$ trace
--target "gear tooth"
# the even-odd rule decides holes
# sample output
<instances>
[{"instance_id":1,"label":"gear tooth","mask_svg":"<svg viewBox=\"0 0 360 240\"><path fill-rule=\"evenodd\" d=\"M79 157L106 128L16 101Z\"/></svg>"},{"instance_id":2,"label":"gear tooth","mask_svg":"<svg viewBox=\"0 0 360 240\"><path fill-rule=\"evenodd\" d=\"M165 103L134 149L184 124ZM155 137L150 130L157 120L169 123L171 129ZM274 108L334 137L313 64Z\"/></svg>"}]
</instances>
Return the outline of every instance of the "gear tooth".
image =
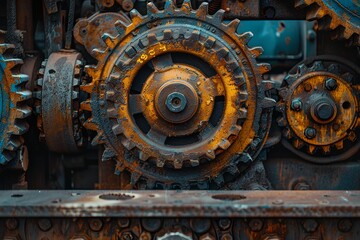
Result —
<instances>
[{"instance_id":1,"label":"gear tooth","mask_svg":"<svg viewBox=\"0 0 360 240\"><path fill-rule=\"evenodd\" d=\"M139 159L143 161L147 161L149 159L149 155L142 151L139 151Z\"/></svg>"},{"instance_id":2,"label":"gear tooth","mask_svg":"<svg viewBox=\"0 0 360 240\"><path fill-rule=\"evenodd\" d=\"M321 61L315 61L312 67L312 71L316 71L316 70L320 71L318 70L324 70L324 67Z\"/></svg>"},{"instance_id":3,"label":"gear tooth","mask_svg":"<svg viewBox=\"0 0 360 240\"><path fill-rule=\"evenodd\" d=\"M295 138L297 139L294 139L293 144L294 147L298 149L302 148L304 146L304 142L299 139Z\"/></svg>"},{"instance_id":4,"label":"gear tooth","mask_svg":"<svg viewBox=\"0 0 360 240\"><path fill-rule=\"evenodd\" d=\"M253 33L251 32L246 32L242 34L238 37L243 41L244 44L248 44L251 39L252 39L253 35Z\"/></svg>"},{"instance_id":5,"label":"gear tooth","mask_svg":"<svg viewBox=\"0 0 360 240\"><path fill-rule=\"evenodd\" d=\"M158 158L157 160L156 158L156 164L158 168L163 168L165 164L165 161L162 159Z\"/></svg>"},{"instance_id":6,"label":"gear tooth","mask_svg":"<svg viewBox=\"0 0 360 240\"><path fill-rule=\"evenodd\" d=\"M127 27L131 26L127 23L120 20L118 20L114 23L117 33L120 35L118 36L123 36L126 31ZM134 23L138 23L136 22L134 21Z\"/></svg>"},{"instance_id":7,"label":"gear tooth","mask_svg":"<svg viewBox=\"0 0 360 240\"><path fill-rule=\"evenodd\" d=\"M35 98L41 100L42 98L42 92L40 91L34 91L32 94L33 98Z\"/></svg>"},{"instance_id":8,"label":"gear tooth","mask_svg":"<svg viewBox=\"0 0 360 240\"><path fill-rule=\"evenodd\" d=\"M105 143L105 138L102 132L98 132L97 134L92 141L92 143L91 141L92 146L100 145Z\"/></svg>"},{"instance_id":9,"label":"gear tooth","mask_svg":"<svg viewBox=\"0 0 360 240\"><path fill-rule=\"evenodd\" d=\"M43 85L43 78L40 78L36 80L36 82L37 86L38 86L42 87Z\"/></svg>"},{"instance_id":10,"label":"gear tooth","mask_svg":"<svg viewBox=\"0 0 360 240\"><path fill-rule=\"evenodd\" d=\"M9 44L3 43L5 44L0 44L0 53L1 55L8 51L8 50L12 50L15 49L15 45L11 44Z\"/></svg>"},{"instance_id":11,"label":"gear tooth","mask_svg":"<svg viewBox=\"0 0 360 240\"><path fill-rule=\"evenodd\" d=\"M323 9L316 5L313 5L313 8L312 6L308 12L307 11L306 19L310 21L322 18L325 16L325 13Z\"/></svg>"},{"instance_id":12,"label":"gear tooth","mask_svg":"<svg viewBox=\"0 0 360 240\"><path fill-rule=\"evenodd\" d=\"M111 90L107 90L109 91L106 91L106 96L105 94L106 100L114 102L116 101L116 96L114 95L116 95L115 91Z\"/></svg>"},{"instance_id":13,"label":"gear tooth","mask_svg":"<svg viewBox=\"0 0 360 240\"><path fill-rule=\"evenodd\" d=\"M91 104L91 102L88 98L88 100L81 102L80 106L80 110L81 109L85 111L92 111Z\"/></svg>"},{"instance_id":14,"label":"gear tooth","mask_svg":"<svg viewBox=\"0 0 360 240\"><path fill-rule=\"evenodd\" d=\"M96 66L92 65L86 65L84 69L85 73L90 76L94 76L96 72Z\"/></svg>"},{"instance_id":15,"label":"gear tooth","mask_svg":"<svg viewBox=\"0 0 360 240\"><path fill-rule=\"evenodd\" d=\"M354 75L350 74L352 73L347 72L343 74L342 74L341 78L348 82L349 83L353 83L354 79Z\"/></svg>"},{"instance_id":16,"label":"gear tooth","mask_svg":"<svg viewBox=\"0 0 360 240\"><path fill-rule=\"evenodd\" d=\"M216 41L217 40L213 37L208 37L204 44L204 45L207 49L211 49L214 45Z\"/></svg>"},{"instance_id":17,"label":"gear tooth","mask_svg":"<svg viewBox=\"0 0 360 240\"><path fill-rule=\"evenodd\" d=\"M85 92L89 93L89 94L93 92L94 88L94 84L92 81L91 83L83 85L80 86L80 90Z\"/></svg>"},{"instance_id":18,"label":"gear tooth","mask_svg":"<svg viewBox=\"0 0 360 240\"><path fill-rule=\"evenodd\" d=\"M340 25L340 23L336 21L335 21L333 18L330 22L329 28L333 30L339 27Z\"/></svg>"},{"instance_id":19,"label":"gear tooth","mask_svg":"<svg viewBox=\"0 0 360 240\"><path fill-rule=\"evenodd\" d=\"M143 20L143 16L139 13L137 9L136 10L135 8L131 10L130 13L130 18L131 18L133 22L139 22Z\"/></svg>"},{"instance_id":20,"label":"gear tooth","mask_svg":"<svg viewBox=\"0 0 360 240\"><path fill-rule=\"evenodd\" d=\"M18 91L14 94L15 96L15 101L21 101L19 102L28 100L32 97L32 93L30 91L26 90L20 90L22 91Z\"/></svg>"},{"instance_id":21,"label":"gear tooth","mask_svg":"<svg viewBox=\"0 0 360 240\"><path fill-rule=\"evenodd\" d=\"M8 163L9 162L15 157L13 152L7 152L3 151L5 152L0 153L0 164L2 164L3 165ZM1 47L0 49L1 51Z\"/></svg>"},{"instance_id":22,"label":"gear tooth","mask_svg":"<svg viewBox=\"0 0 360 240\"><path fill-rule=\"evenodd\" d=\"M8 141L6 147L5 145L5 149L9 150L10 151L15 151L20 148L21 144L22 144L20 140L19 142L19 140L14 138L15 139L12 139Z\"/></svg>"},{"instance_id":23,"label":"gear tooth","mask_svg":"<svg viewBox=\"0 0 360 240\"><path fill-rule=\"evenodd\" d=\"M117 161L116 164L114 174L116 175L120 175L121 172L124 172L125 168L124 164L121 162Z\"/></svg>"},{"instance_id":24,"label":"gear tooth","mask_svg":"<svg viewBox=\"0 0 360 240\"><path fill-rule=\"evenodd\" d=\"M202 2L199 7L196 11L197 18L198 18L203 20L207 18L206 17L208 13L208 3L206 2Z\"/></svg>"},{"instance_id":25,"label":"gear tooth","mask_svg":"<svg viewBox=\"0 0 360 240\"><path fill-rule=\"evenodd\" d=\"M27 132L28 128L28 125L26 123L22 122L15 123L13 127L9 129L10 131L8 132L14 135L22 135Z\"/></svg>"},{"instance_id":26,"label":"gear tooth","mask_svg":"<svg viewBox=\"0 0 360 240\"><path fill-rule=\"evenodd\" d=\"M83 125L84 125L84 127L88 129L93 131L97 131L98 130L98 126L97 125L94 121L93 118L90 118L86 120Z\"/></svg>"},{"instance_id":27,"label":"gear tooth","mask_svg":"<svg viewBox=\"0 0 360 240\"><path fill-rule=\"evenodd\" d=\"M232 32L237 32L240 22L240 20L239 19L235 19L229 22L229 23L225 25L226 29L228 29Z\"/></svg>"},{"instance_id":28,"label":"gear tooth","mask_svg":"<svg viewBox=\"0 0 360 240\"><path fill-rule=\"evenodd\" d=\"M239 169L235 166L234 165L230 165L226 168L226 172L232 175L233 176L237 176L239 173L240 175L240 173Z\"/></svg>"},{"instance_id":29,"label":"gear tooth","mask_svg":"<svg viewBox=\"0 0 360 240\"><path fill-rule=\"evenodd\" d=\"M234 136L238 135L242 128L240 127L242 126L237 125L233 125L230 130L229 133L231 135L236 135Z\"/></svg>"},{"instance_id":30,"label":"gear tooth","mask_svg":"<svg viewBox=\"0 0 360 240\"><path fill-rule=\"evenodd\" d=\"M223 20L225 12L223 9L219 9L212 17L214 22L220 24Z\"/></svg>"},{"instance_id":31,"label":"gear tooth","mask_svg":"<svg viewBox=\"0 0 360 240\"><path fill-rule=\"evenodd\" d=\"M119 135L123 133L123 127L122 129L121 125L116 125L112 127L112 130L115 135Z\"/></svg>"},{"instance_id":32,"label":"gear tooth","mask_svg":"<svg viewBox=\"0 0 360 240\"><path fill-rule=\"evenodd\" d=\"M238 94L240 101L244 102L244 101L248 100L248 93L245 91L239 91Z\"/></svg>"},{"instance_id":33,"label":"gear tooth","mask_svg":"<svg viewBox=\"0 0 360 240\"><path fill-rule=\"evenodd\" d=\"M268 108L272 108L276 106L276 100L271 98L265 97L261 100L261 106L263 109Z\"/></svg>"},{"instance_id":34,"label":"gear tooth","mask_svg":"<svg viewBox=\"0 0 360 240\"><path fill-rule=\"evenodd\" d=\"M25 107L19 108L19 106L16 110L16 118L19 119L23 119L31 115L31 108L29 107Z\"/></svg>"},{"instance_id":35,"label":"gear tooth","mask_svg":"<svg viewBox=\"0 0 360 240\"><path fill-rule=\"evenodd\" d=\"M80 80L79 78L74 78L73 81L73 85L72 83L73 87L77 87L80 86L81 81Z\"/></svg>"},{"instance_id":36,"label":"gear tooth","mask_svg":"<svg viewBox=\"0 0 360 240\"><path fill-rule=\"evenodd\" d=\"M9 60L5 60L6 64L9 69L12 69L16 66L23 64L23 60L21 59L7 59Z\"/></svg>"},{"instance_id":37,"label":"gear tooth","mask_svg":"<svg viewBox=\"0 0 360 240\"><path fill-rule=\"evenodd\" d=\"M217 187L219 187L219 188L223 186L225 182L224 178L222 174L220 174L213 179L213 180Z\"/></svg>"},{"instance_id":38,"label":"gear tooth","mask_svg":"<svg viewBox=\"0 0 360 240\"><path fill-rule=\"evenodd\" d=\"M121 141L124 147L128 150L133 150L131 149L135 148L136 145L130 140L128 139L124 139Z\"/></svg>"},{"instance_id":39,"label":"gear tooth","mask_svg":"<svg viewBox=\"0 0 360 240\"><path fill-rule=\"evenodd\" d=\"M107 161L114 158L115 156L116 158L116 154L114 150L109 147L106 147L102 155L102 159L103 163L105 161Z\"/></svg>"},{"instance_id":40,"label":"gear tooth","mask_svg":"<svg viewBox=\"0 0 360 240\"><path fill-rule=\"evenodd\" d=\"M225 150L229 148L231 144L229 141L229 140L223 138L220 143L219 146L221 149Z\"/></svg>"},{"instance_id":41,"label":"gear tooth","mask_svg":"<svg viewBox=\"0 0 360 240\"><path fill-rule=\"evenodd\" d=\"M215 157L215 153L214 150L209 149L208 151L207 149L207 152L205 154L207 158L211 159L215 159L216 155Z\"/></svg>"},{"instance_id":42,"label":"gear tooth","mask_svg":"<svg viewBox=\"0 0 360 240\"><path fill-rule=\"evenodd\" d=\"M328 67L328 71L335 74L340 74L340 68L339 64L332 64Z\"/></svg>"},{"instance_id":43,"label":"gear tooth","mask_svg":"<svg viewBox=\"0 0 360 240\"><path fill-rule=\"evenodd\" d=\"M147 15L155 15L159 13L159 10L158 9L153 2L148 2L147 5Z\"/></svg>"},{"instance_id":44,"label":"gear tooth","mask_svg":"<svg viewBox=\"0 0 360 240\"><path fill-rule=\"evenodd\" d=\"M330 152L331 149L330 146L322 146L322 149L325 154L331 153Z\"/></svg>"},{"instance_id":45,"label":"gear tooth","mask_svg":"<svg viewBox=\"0 0 360 240\"><path fill-rule=\"evenodd\" d=\"M224 57L228 56L229 52L229 50L227 50L224 46L223 48L219 48L216 52L216 54L217 54L219 58L226 58Z\"/></svg>"},{"instance_id":46,"label":"gear tooth","mask_svg":"<svg viewBox=\"0 0 360 240\"><path fill-rule=\"evenodd\" d=\"M106 51L104 50L100 50L102 49L94 48L96 49L92 49L91 54L94 58L98 59L98 60L103 58L106 54Z\"/></svg>"},{"instance_id":47,"label":"gear tooth","mask_svg":"<svg viewBox=\"0 0 360 240\"><path fill-rule=\"evenodd\" d=\"M141 174L136 172L132 172L131 175L130 184L133 186L138 182L141 176Z\"/></svg>"},{"instance_id":48,"label":"gear tooth","mask_svg":"<svg viewBox=\"0 0 360 240\"><path fill-rule=\"evenodd\" d=\"M79 93L80 92L74 91L72 93L72 100L75 100L79 98Z\"/></svg>"},{"instance_id":49,"label":"gear tooth","mask_svg":"<svg viewBox=\"0 0 360 240\"><path fill-rule=\"evenodd\" d=\"M262 47L253 47L255 48L251 48L250 51L252 53L252 57L255 58L259 57L264 51Z\"/></svg>"},{"instance_id":50,"label":"gear tooth","mask_svg":"<svg viewBox=\"0 0 360 240\"><path fill-rule=\"evenodd\" d=\"M252 162L253 162L253 160L251 156L247 153L241 153L239 156L239 161L246 164Z\"/></svg>"},{"instance_id":51,"label":"gear tooth","mask_svg":"<svg viewBox=\"0 0 360 240\"><path fill-rule=\"evenodd\" d=\"M101 37L104 42L109 48L110 49L114 49L117 44L116 39L117 41L117 38L107 33L104 33Z\"/></svg>"},{"instance_id":52,"label":"gear tooth","mask_svg":"<svg viewBox=\"0 0 360 240\"><path fill-rule=\"evenodd\" d=\"M200 164L199 160L195 159L190 159L189 161L191 166L194 167L198 166Z\"/></svg>"},{"instance_id":53,"label":"gear tooth","mask_svg":"<svg viewBox=\"0 0 360 240\"><path fill-rule=\"evenodd\" d=\"M192 5L190 0L184 0L181 7L183 11L184 10L186 12L190 12L191 8L192 10Z\"/></svg>"},{"instance_id":54,"label":"gear tooth","mask_svg":"<svg viewBox=\"0 0 360 240\"><path fill-rule=\"evenodd\" d=\"M298 67L297 72L300 76L304 75L307 71L308 70L305 64L300 64Z\"/></svg>"},{"instance_id":55,"label":"gear tooth","mask_svg":"<svg viewBox=\"0 0 360 240\"><path fill-rule=\"evenodd\" d=\"M14 80L14 84L17 85L24 83L29 81L29 76L25 74L16 74L12 75L12 76Z\"/></svg>"},{"instance_id":56,"label":"gear tooth","mask_svg":"<svg viewBox=\"0 0 360 240\"><path fill-rule=\"evenodd\" d=\"M317 148L317 147L312 145L308 145L308 153L310 154L314 154L316 152Z\"/></svg>"},{"instance_id":57,"label":"gear tooth","mask_svg":"<svg viewBox=\"0 0 360 240\"><path fill-rule=\"evenodd\" d=\"M173 161L173 165L175 169L181 169L183 165L183 161L180 159L176 159Z\"/></svg>"},{"instance_id":58,"label":"gear tooth","mask_svg":"<svg viewBox=\"0 0 360 240\"><path fill-rule=\"evenodd\" d=\"M173 3L173 0L166 0L165 3L164 8L164 12L170 12L168 13L174 12L176 7Z\"/></svg>"},{"instance_id":59,"label":"gear tooth","mask_svg":"<svg viewBox=\"0 0 360 240\"><path fill-rule=\"evenodd\" d=\"M261 76L262 75L270 71L271 69L271 68L270 64L265 63L261 63L256 65L258 66Z\"/></svg>"}]
</instances>

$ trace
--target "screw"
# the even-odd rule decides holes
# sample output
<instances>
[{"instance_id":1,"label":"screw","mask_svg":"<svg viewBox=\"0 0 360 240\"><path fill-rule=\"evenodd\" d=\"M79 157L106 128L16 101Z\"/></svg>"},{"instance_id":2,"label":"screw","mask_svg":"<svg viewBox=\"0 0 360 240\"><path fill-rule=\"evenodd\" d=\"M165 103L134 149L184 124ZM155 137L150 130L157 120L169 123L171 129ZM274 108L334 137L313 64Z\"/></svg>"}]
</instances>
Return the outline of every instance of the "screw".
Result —
<instances>
[{"instance_id":1,"label":"screw","mask_svg":"<svg viewBox=\"0 0 360 240\"><path fill-rule=\"evenodd\" d=\"M229 228L231 224L231 221L230 220L226 218L227 219L220 219L218 225L219 223L219 227L223 230L225 230Z\"/></svg>"},{"instance_id":2,"label":"screw","mask_svg":"<svg viewBox=\"0 0 360 240\"><path fill-rule=\"evenodd\" d=\"M302 108L302 104L301 100L297 99L296 99L292 101L291 104L291 109L295 111L300 111Z\"/></svg>"},{"instance_id":3,"label":"screw","mask_svg":"<svg viewBox=\"0 0 360 240\"><path fill-rule=\"evenodd\" d=\"M298 184L297 182L293 188L295 190L310 190L310 185L306 182L298 182Z\"/></svg>"},{"instance_id":4,"label":"screw","mask_svg":"<svg viewBox=\"0 0 360 240\"><path fill-rule=\"evenodd\" d=\"M256 232L261 230L263 226L263 224L262 220L258 219L252 219L248 224L248 225L251 230L252 231Z\"/></svg>"},{"instance_id":5,"label":"screw","mask_svg":"<svg viewBox=\"0 0 360 240\"><path fill-rule=\"evenodd\" d=\"M96 219L91 219L89 223L89 226L91 230L96 232L100 231L103 225L103 224L101 220L102 219L100 219L94 218Z\"/></svg>"},{"instance_id":6,"label":"screw","mask_svg":"<svg viewBox=\"0 0 360 240\"><path fill-rule=\"evenodd\" d=\"M307 138L309 139L313 139L316 135L316 131L315 129L311 127L308 127L306 128L304 133Z\"/></svg>"},{"instance_id":7,"label":"screw","mask_svg":"<svg viewBox=\"0 0 360 240\"><path fill-rule=\"evenodd\" d=\"M325 83L325 87L330 91L335 90L337 87L337 81L335 79L331 78L327 79Z\"/></svg>"},{"instance_id":8,"label":"screw","mask_svg":"<svg viewBox=\"0 0 360 240\"><path fill-rule=\"evenodd\" d=\"M124 240L132 240L133 238L133 236L131 232L125 232L121 235L121 239Z\"/></svg>"},{"instance_id":9,"label":"screw","mask_svg":"<svg viewBox=\"0 0 360 240\"><path fill-rule=\"evenodd\" d=\"M338 229L342 232L349 232L351 230L352 226L352 222L350 220L346 219L341 219L340 221L339 219L338 225Z\"/></svg>"},{"instance_id":10,"label":"screw","mask_svg":"<svg viewBox=\"0 0 360 240\"><path fill-rule=\"evenodd\" d=\"M41 219L38 221L38 225L41 230L46 232L46 231L50 230L50 229L52 226L52 224L50 220L48 219Z\"/></svg>"},{"instance_id":11,"label":"screw","mask_svg":"<svg viewBox=\"0 0 360 240\"><path fill-rule=\"evenodd\" d=\"M9 218L11 219L7 219L5 225L6 223L6 227L10 230L15 230L18 226L18 221L14 218Z\"/></svg>"},{"instance_id":12,"label":"screw","mask_svg":"<svg viewBox=\"0 0 360 240\"><path fill-rule=\"evenodd\" d=\"M315 232L318 226L317 220L316 222L314 219L308 219L303 222L303 226L305 230L305 231L310 233Z\"/></svg>"}]
</instances>

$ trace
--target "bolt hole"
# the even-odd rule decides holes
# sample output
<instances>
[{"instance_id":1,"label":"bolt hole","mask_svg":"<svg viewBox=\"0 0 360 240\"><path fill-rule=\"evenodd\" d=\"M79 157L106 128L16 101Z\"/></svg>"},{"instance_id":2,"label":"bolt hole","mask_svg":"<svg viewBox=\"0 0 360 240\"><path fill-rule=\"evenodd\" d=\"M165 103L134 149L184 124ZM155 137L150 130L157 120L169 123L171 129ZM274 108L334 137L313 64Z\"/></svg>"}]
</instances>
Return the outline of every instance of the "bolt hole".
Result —
<instances>
[{"instance_id":1,"label":"bolt hole","mask_svg":"<svg viewBox=\"0 0 360 240\"><path fill-rule=\"evenodd\" d=\"M81 31L84 35L85 33L86 35L87 31L86 29L82 29Z\"/></svg>"},{"instance_id":2,"label":"bolt hole","mask_svg":"<svg viewBox=\"0 0 360 240\"><path fill-rule=\"evenodd\" d=\"M154 198L156 196L154 194L150 194L149 196L150 198Z\"/></svg>"},{"instance_id":3,"label":"bolt hole","mask_svg":"<svg viewBox=\"0 0 360 240\"><path fill-rule=\"evenodd\" d=\"M172 100L172 104L176 106L180 105L181 101L179 98L175 98Z\"/></svg>"},{"instance_id":4,"label":"bolt hole","mask_svg":"<svg viewBox=\"0 0 360 240\"><path fill-rule=\"evenodd\" d=\"M214 199L226 201L236 201L246 199L246 197L242 195L238 195L224 194L220 194L218 195L213 195L212 198Z\"/></svg>"},{"instance_id":5,"label":"bolt hole","mask_svg":"<svg viewBox=\"0 0 360 240\"><path fill-rule=\"evenodd\" d=\"M23 194L14 194L12 195L11 196L11 197L16 198L24 197L23 196Z\"/></svg>"},{"instance_id":6,"label":"bolt hole","mask_svg":"<svg viewBox=\"0 0 360 240\"><path fill-rule=\"evenodd\" d=\"M53 69L50 69L49 72L49 74L55 74L57 72Z\"/></svg>"},{"instance_id":7,"label":"bolt hole","mask_svg":"<svg viewBox=\"0 0 360 240\"><path fill-rule=\"evenodd\" d=\"M343 109L348 109L352 106L351 105L349 101L345 101L342 105Z\"/></svg>"}]
</instances>

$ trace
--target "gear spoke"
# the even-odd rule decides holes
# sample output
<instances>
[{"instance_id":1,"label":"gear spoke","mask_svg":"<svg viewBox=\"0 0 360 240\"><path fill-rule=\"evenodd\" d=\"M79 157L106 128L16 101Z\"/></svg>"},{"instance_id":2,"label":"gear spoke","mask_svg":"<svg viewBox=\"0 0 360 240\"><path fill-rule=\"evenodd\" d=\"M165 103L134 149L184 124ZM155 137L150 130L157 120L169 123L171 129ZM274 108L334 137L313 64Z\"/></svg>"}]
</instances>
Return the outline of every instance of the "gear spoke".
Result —
<instances>
[{"instance_id":1,"label":"gear spoke","mask_svg":"<svg viewBox=\"0 0 360 240\"><path fill-rule=\"evenodd\" d=\"M152 127L147 134L146 134L148 138L152 139L161 144L164 144L167 138L168 137L161 133L160 133L157 131Z\"/></svg>"},{"instance_id":2,"label":"gear spoke","mask_svg":"<svg viewBox=\"0 0 360 240\"><path fill-rule=\"evenodd\" d=\"M142 99L141 94L130 94L129 97L129 105L130 111L133 115L136 114L140 113L144 111L144 106L142 102Z\"/></svg>"}]
</instances>

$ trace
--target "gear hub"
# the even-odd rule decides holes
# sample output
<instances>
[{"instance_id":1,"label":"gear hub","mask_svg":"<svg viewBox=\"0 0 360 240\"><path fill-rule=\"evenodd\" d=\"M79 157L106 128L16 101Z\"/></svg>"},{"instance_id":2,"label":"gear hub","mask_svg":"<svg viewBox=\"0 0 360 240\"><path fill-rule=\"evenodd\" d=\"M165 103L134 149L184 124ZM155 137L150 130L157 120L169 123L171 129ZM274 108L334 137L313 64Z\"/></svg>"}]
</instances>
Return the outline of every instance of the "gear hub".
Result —
<instances>
[{"instance_id":1,"label":"gear hub","mask_svg":"<svg viewBox=\"0 0 360 240\"><path fill-rule=\"evenodd\" d=\"M288 75L285 79L283 88L280 91L281 100L278 107L283 116L278 119L279 125L285 127L284 133L287 138L292 140L294 147L298 149L305 147L308 153L312 155L320 154L329 154L336 150L339 151L345 151L349 148L344 147L345 142L349 141L353 142L357 141L359 122L358 116L359 112L358 91L358 87L354 85L354 81L358 75L349 67L343 64L337 62L322 60L324 61L314 61L312 65L308 64L302 64L298 65L297 73ZM293 106L295 101L302 102L302 108L295 110Z\"/></svg>"},{"instance_id":2,"label":"gear hub","mask_svg":"<svg viewBox=\"0 0 360 240\"><path fill-rule=\"evenodd\" d=\"M229 161L236 159L235 155L251 159L259 149L265 135L262 128L268 124L259 125L260 121L266 119L270 111L262 111L273 106L274 100L265 96L265 91L272 86L270 82L261 80L261 75L269 70L268 64L257 64L254 59L261 54L262 48L248 49L246 45L252 33L236 34L239 21L235 20L226 25L222 21L224 11L219 11L212 16L207 14L207 4L202 4L198 10L192 10L190 3L185 0L181 8L176 8L171 1L167 1L164 10L158 10L153 3L148 3L147 16L142 16L135 10L131 11L132 22L128 24L121 21L115 22L120 35L114 37L104 32L103 39L108 49L94 49L97 53L98 65L93 67L87 66L88 73L92 78L92 82L82 88L91 94L91 98L82 104L83 109L92 111L92 118L84 125L98 132L95 143L105 143L104 160L118 156L118 170L131 172L131 185L145 178L147 188L152 188L156 181L189 187L189 182L193 181L201 184L201 179L214 180L220 186L224 181L223 176L226 166L232 168L232 174L238 172L236 164ZM122 146L131 152L130 157L121 160L121 152ZM189 168L183 171L174 173L179 168ZM197 165L203 165L207 168L198 169Z\"/></svg>"}]
</instances>

